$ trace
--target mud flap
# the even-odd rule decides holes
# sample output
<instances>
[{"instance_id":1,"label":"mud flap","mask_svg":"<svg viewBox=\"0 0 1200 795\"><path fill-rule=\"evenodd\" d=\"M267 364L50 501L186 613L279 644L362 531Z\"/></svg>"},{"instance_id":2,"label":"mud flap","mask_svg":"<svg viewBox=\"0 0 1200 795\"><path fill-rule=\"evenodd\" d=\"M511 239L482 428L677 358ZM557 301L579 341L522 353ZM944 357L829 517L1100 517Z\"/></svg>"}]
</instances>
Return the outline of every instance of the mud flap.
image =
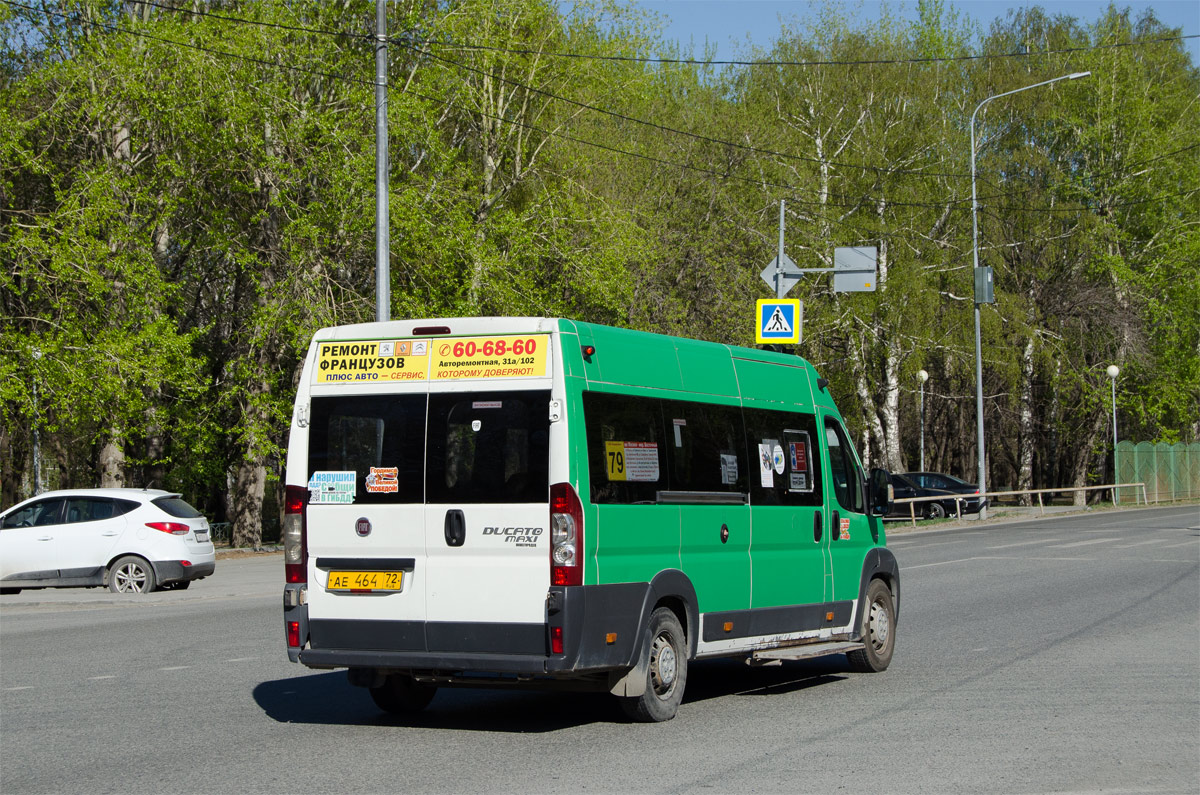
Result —
<instances>
[{"instance_id":1,"label":"mud flap","mask_svg":"<svg viewBox=\"0 0 1200 795\"><path fill-rule=\"evenodd\" d=\"M639 659L639 664L623 675L616 673L609 674L610 691L613 695L628 697L639 697L646 691L648 674L648 660L643 656Z\"/></svg>"}]
</instances>

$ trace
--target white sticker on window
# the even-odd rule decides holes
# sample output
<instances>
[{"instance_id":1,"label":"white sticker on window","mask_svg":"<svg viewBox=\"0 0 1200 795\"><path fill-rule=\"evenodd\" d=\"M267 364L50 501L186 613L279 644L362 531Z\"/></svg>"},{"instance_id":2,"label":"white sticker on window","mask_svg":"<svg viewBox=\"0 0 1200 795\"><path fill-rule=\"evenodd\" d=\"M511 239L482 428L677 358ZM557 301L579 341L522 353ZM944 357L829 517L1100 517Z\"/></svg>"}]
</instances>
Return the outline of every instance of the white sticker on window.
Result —
<instances>
[{"instance_id":1,"label":"white sticker on window","mask_svg":"<svg viewBox=\"0 0 1200 795\"><path fill-rule=\"evenodd\" d=\"M760 473L760 483L763 488L772 488L774 472L772 457L772 443L763 443L758 445Z\"/></svg>"},{"instance_id":2,"label":"white sticker on window","mask_svg":"<svg viewBox=\"0 0 1200 795\"><path fill-rule=\"evenodd\" d=\"M351 504L355 501L356 487L356 471L319 471L312 473L307 486L310 493L309 504Z\"/></svg>"},{"instance_id":3,"label":"white sticker on window","mask_svg":"<svg viewBox=\"0 0 1200 795\"><path fill-rule=\"evenodd\" d=\"M738 477L738 464L736 455L728 454L721 454L721 462L722 484L727 485L732 485L736 484Z\"/></svg>"}]
</instances>

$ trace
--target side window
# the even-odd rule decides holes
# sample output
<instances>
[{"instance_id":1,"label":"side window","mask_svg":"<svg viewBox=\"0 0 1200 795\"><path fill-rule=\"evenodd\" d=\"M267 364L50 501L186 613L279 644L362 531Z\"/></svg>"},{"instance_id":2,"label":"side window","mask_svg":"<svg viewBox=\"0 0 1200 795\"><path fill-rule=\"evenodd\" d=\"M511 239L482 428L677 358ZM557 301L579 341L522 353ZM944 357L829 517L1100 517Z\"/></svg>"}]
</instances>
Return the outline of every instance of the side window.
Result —
<instances>
[{"instance_id":1,"label":"side window","mask_svg":"<svg viewBox=\"0 0 1200 795\"><path fill-rule=\"evenodd\" d=\"M825 419L825 435L830 457L831 477L837 501L844 510L860 513L865 513L863 501L863 479L852 450L840 425L832 419Z\"/></svg>"},{"instance_id":2,"label":"side window","mask_svg":"<svg viewBox=\"0 0 1200 795\"><path fill-rule=\"evenodd\" d=\"M310 479L317 472L354 473L356 502L375 503L420 503L423 497L426 399L424 395L382 395L378 396L330 397L313 399L308 462Z\"/></svg>"},{"instance_id":3,"label":"side window","mask_svg":"<svg viewBox=\"0 0 1200 795\"><path fill-rule=\"evenodd\" d=\"M750 469L751 503L757 505L822 506L822 487L816 418L812 415L791 412L745 409L747 455Z\"/></svg>"},{"instance_id":4,"label":"side window","mask_svg":"<svg viewBox=\"0 0 1200 795\"><path fill-rule=\"evenodd\" d=\"M52 498L33 503L19 511L6 516L2 525L2 529L49 525L61 523L61 519L65 500L60 498Z\"/></svg>"},{"instance_id":5,"label":"side window","mask_svg":"<svg viewBox=\"0 0 1200 795\"><path fill-rule=\"evenodd\" d=\"M73 523L97 521L111 518L114 514L114 500L102 498L72 498L67 501L66 523Z\"/></svg>"},{"instance_id":6,"label":"side window","mask_svg":"<svg viewBox=\"0 0 1200 795\"><path fill-rule=\"evenodd\" d=\"M590 499L593 504L615 504L656 503L657 491L669 489L664 448L663 416L660 401L652 398L592 392L583 393L590 480Z\"/></svg>"},{"instance_id":7,"label":"side window","mask_svg":"<svg viewBox=\"0 0 1200 795\"><path fill-rule=\"evenodd\" d=\"M549 498L549 391L435 394L430 397L428 447L427 501L431 503L514 503L547 502Z\"/></svg>"},{"instance_id":8,"label":"side window","mask_svg":"<svg viewBox=\"0 0 1200 795\"><path fill-rule=\"evenodd\" d=\"M669 490L675 491L747 493L748 471L743 435L741 411L737 406L722 406L680 401L661 401L667 434L666 449L670 465Z\"/></svg>"}]
</instances>

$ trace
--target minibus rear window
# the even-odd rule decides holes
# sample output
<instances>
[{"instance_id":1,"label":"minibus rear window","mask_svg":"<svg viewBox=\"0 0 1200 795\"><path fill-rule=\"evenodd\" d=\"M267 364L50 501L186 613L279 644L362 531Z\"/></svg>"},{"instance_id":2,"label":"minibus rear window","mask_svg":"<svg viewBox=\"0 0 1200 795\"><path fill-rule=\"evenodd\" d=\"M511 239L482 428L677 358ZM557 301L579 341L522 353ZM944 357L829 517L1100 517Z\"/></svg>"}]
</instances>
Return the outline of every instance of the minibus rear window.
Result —
<instances>
[{"instance_id":1,"label":"minibus rear window","mask_svg":"<svg viewBox=\"0 0 1200 795\"><path fill-rule=\"evenodd\" d=\"M429 397L427 495L428 503L525 503L549 501L548 465L549 461L549 390L512 392L435 393Z\"/></svg>"},{"instance_id":2,"label":"minibus rear window","mask_svg":"<svg viewBox=\"0 0 1200 795\"><path fill-rule=\"evenodd\" d=\"M355 503L418 503L422 502L425 446L424 434L426 407L426 395L385 395L317 398L313 400L308 460L310 477L315 473L355 473Z\"/></svg>"}]
</instances>

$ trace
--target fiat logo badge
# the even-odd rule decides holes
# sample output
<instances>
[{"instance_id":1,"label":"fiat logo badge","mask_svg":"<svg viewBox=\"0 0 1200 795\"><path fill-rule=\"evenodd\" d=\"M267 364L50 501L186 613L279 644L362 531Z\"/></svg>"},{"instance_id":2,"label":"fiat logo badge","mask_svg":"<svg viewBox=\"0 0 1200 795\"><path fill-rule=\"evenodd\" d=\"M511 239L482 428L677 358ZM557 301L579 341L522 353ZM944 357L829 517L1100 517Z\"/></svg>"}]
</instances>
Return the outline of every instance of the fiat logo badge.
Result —
<instances>
[{"instance_id":1,"label":"fiat logo badge","mask_svg":"<svg viewBox=\"0 0 1200 795\"><path fill-rule=\"evenodd\" d=\"M355 531L359 537L366 537L371 533L372 527L371 523L367 517L360 517L355 524Z\"/></svg>"}]
</instances>

